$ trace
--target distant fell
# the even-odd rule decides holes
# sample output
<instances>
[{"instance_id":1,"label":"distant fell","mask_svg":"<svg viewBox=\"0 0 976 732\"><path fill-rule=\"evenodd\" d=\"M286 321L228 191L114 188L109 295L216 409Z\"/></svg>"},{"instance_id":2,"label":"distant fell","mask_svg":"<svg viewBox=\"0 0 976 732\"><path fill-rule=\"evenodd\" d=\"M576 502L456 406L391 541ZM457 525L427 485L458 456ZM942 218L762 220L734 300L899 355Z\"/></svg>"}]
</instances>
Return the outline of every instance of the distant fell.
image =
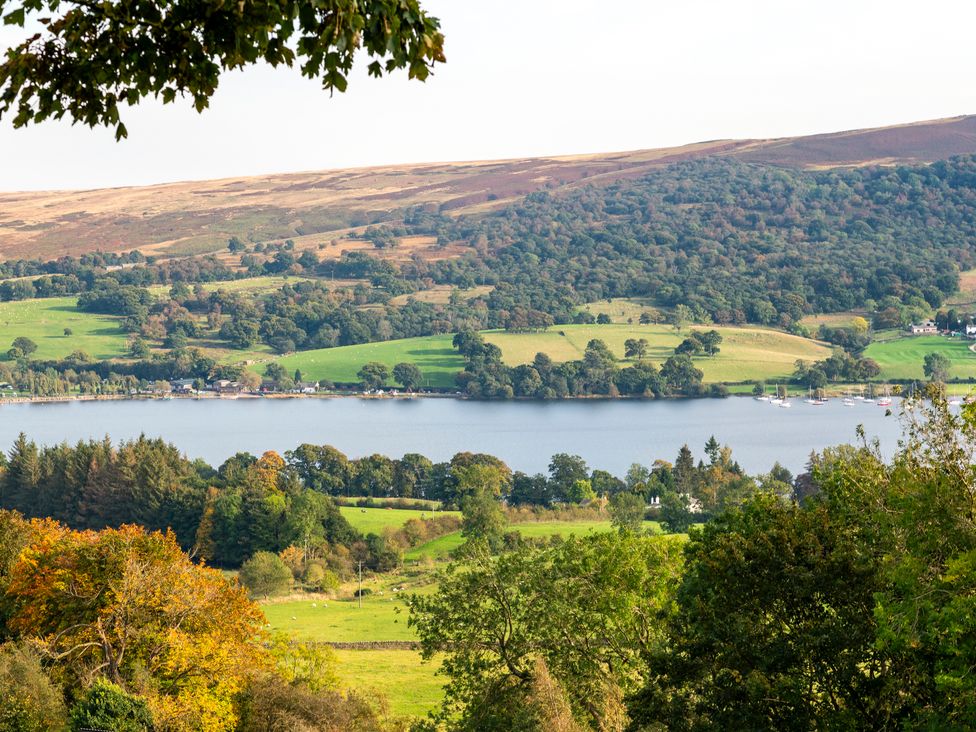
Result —
<instances>
[{"instance_id":1,"label":"distant fell","mask_svg":"<svg viewBox=\"0 0 976 732\"><path fill-rule=\"evenodd\" d=\"M509 160L420 164L259 176L99 190L0 193L0 258L52 258L95 251L123 251L138 249L147 255L186 256L222 251L231 235L254 242L292 238L305 247L320 246L373 224L399 221L409 208L425 204L449 213L485 212L534 192L634 178L667 164L713 156L730 156L747 162L803 168L924 163L976 152L976 115L863 130L765 140L720 140L652 150Z\"/></svg>"}]
</instances>

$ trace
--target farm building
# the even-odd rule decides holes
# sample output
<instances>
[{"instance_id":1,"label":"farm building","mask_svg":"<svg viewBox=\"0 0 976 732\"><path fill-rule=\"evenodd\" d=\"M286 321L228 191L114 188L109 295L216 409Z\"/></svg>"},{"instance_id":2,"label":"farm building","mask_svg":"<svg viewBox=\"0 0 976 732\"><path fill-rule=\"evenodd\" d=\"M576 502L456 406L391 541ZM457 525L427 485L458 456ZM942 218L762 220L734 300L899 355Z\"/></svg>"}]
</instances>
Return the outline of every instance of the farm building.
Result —
<instances>
[{"instance_id":1,"label":"farm building","mask_svg":"<svg viewBox=\"0 0 976 732\"><path fill-rule=\"evenodd\" d=\"M938 329L934 321L928 320L918 324L913 324L909 326L909 330L913 335L928 334L934 334L938 333Z\"/></svg>"}]
</instances>

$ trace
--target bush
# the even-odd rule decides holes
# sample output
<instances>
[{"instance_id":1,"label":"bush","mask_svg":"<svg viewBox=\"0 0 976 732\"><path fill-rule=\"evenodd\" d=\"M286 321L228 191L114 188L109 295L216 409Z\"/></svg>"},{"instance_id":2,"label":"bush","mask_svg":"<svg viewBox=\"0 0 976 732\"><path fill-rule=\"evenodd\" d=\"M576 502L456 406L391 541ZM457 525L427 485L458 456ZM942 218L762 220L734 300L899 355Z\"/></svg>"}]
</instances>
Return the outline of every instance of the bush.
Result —
<instances>
[{"instance_id":1,"label":"bush","mask_svg":"<svg viewBox=\"0 0 976 732\"><path fill-rule=\"evenodd\" d=\"M258 551L242 565L239 576L240 581L248 590L252 597L268 597L280 594L288 590L292 583L292 572L282 559L276 554L264 551Z\"/></svg>"},{"instance_id":2,"label":"bush","mask_svg":"<svg viewBox=\"0 0 976 732\"><path fill-rule=\"evenodd\" d=\"M256 679L244 695L242 719L236 728L242 732L263 732L267 730L321 730L325 732L350 732L380 729L380 724L375 711L365 699L352 693L345 695L330 690L314 691L301 684L290 684L275 676L269 675Z\"/></svg>"},{"instance_id":3,"label":"bush","mask_svg":"<svg viewBox=\"0 0 976 732\"><path fill-rule=\"evenodd\" d=\"M50 730L64 730L66 723L66 711L60 690L50 680L36 655L28 649L9 643L0 648L0 731L23 732L46 732Z\"/></svg>"},{"instance_id":4,"label":"bush","mask_svg":"<svg viewBox=\"0 0 976 732\"><path fill-rule=\"evenodd\" d=\"M147 704L142 698L130 695L117 685L103 679L97 679L70 711L70 720L73 729L111 730L115 732L142 732L153 729L153 720Z\"/></svg>"},{"instance_id":5,"label":"bush","mask_svg":"<svg viewBox=\"0 0 976 732\"><path fill-rule=\"evenodd\" d=\"M317 562L313 562L308 565L304 572L303 581L306 589L321 592L334 592L339 588L340 584L339 577L333 572L327 569L321 564Z\"/></svg>"}]
</instances>

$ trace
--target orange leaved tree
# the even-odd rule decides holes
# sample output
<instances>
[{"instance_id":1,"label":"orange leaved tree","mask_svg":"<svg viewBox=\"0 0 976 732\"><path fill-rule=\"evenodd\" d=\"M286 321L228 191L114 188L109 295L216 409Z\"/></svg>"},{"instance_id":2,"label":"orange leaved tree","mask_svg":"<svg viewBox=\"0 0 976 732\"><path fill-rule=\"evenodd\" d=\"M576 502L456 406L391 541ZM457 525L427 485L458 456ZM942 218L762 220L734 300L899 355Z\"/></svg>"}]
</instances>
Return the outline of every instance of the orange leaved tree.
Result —
<instances>
[{"instance_id":1,"label":"orange leaved tree","mask_svg":"<svg viewBox=\"0 0 976 732\"><path fill-rule=\"evenodd\" d=\"M227 582L218 571L195 564L182 552L174 536L130 526L100 531L74 532L51 522L36 527L35 537L10 570L6 591L8 631L36 642L66 683L86 685L100 675L148 699L157 725L166 729L231 729L236 721L235 696L246 686L249 675L268 666L268 654L258 642L263 615L240 588Z\"/></svg>"}]
</instances>

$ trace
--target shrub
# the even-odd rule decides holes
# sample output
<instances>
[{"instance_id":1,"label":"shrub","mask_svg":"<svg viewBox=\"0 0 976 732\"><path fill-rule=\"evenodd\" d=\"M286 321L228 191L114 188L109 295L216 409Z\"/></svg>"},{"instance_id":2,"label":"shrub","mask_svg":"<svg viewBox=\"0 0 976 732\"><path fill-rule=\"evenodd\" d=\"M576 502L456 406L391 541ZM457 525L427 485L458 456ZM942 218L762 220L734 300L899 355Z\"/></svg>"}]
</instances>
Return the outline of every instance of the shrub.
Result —
<instances>
[{"instance_id":1,"label":"shrub","mask_svg":"<svg viewBox=\"0 0 976 732\"><path fill-rule=\"evenodd\" d=\"M64 730L66 721L66 711L60 690L50 680L36 655L28 649L18 645L8 643L0 648L0 731L23 732L46 732L50 730Z\"/></svg>"},{"instance_id":2,"label":"shrub","mask_svg":"<svg viewBox=\"0 0 976 732\"><path fill-rule=\"evenodd\" d=\"M71 710L70 717L72 729L86 729L109 730L116 732L142 732L153 729L153 721L146 700L129 694L119 686L104 679L97 679Z\"/></svg>"},{"instance_id":3,"label":"shrub","mask_svg":"<svg viewBox=\"0 0 976 732\"><path fill-rule=\"evenodd\" d=\"M333 572L327 569L320 563L313 562L306 567L303 578L306 589L321 592L333 592L337 590L340 585L339 577Z\"/></svg>"},{"instance_id":4,"label":"shrub","mask_svg":"<svg viewBox=\"0 0 976 732\"><path fill-rule=\"evenodd\" d=\"M248 590L252 597L262 596L268 597L283 593L289 589L292 583L292 572L282 559L276 554L264 551L258 551L242 565L239 576L241 582Z\"/></svg>"}]
</instances>

